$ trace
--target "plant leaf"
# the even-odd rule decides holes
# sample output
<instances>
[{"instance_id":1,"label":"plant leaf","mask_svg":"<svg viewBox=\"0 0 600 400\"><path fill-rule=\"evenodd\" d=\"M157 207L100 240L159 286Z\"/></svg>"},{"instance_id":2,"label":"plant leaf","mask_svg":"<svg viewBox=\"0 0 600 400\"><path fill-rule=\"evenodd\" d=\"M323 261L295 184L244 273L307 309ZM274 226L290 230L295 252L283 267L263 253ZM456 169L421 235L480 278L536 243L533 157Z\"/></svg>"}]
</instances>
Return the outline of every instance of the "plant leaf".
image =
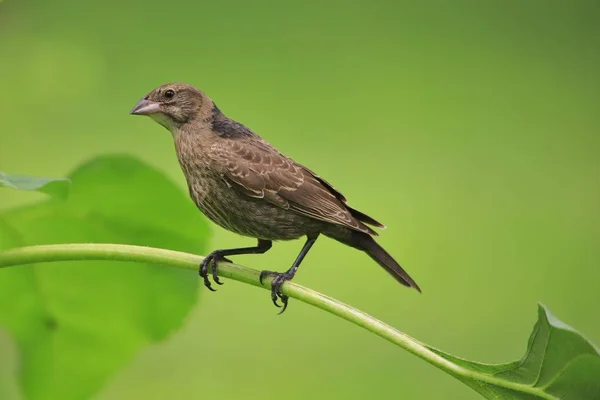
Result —
<instances>
[{"instance_id":1,"label":"plant leaf","mask_svg":"<svg viewBox=\"0 0 600 400\"><path fill-rule=\"evenodd\" d=\"M527 351L521 360L509 363L496 365L473 362L456 357L431 347L430 349L454 363L471 371L470 377L455 376L488 399L542 399L589 400L600 399L600 350L573 328L558 319L543 305L539 305L538 318L528 342Z\"/></svg>"},{"instance_id":2,"label":"plant leaf","mask_svg":"<svg viewBox=\"0 0 600 400\"><path fill-rule=\"evenodd\" d=\"M63 178L44 178L19 175L12 175L0 172L0 187L8 187L18 190L42 192L52 196L64 199L68 196L70 184L70 180Z\"/></svg>"},{"instance_id":3,"label":"plant leaf","mask_svg":"<svg viewBox=\"0 0 600 400\"><path fill-rule=\"evenodd\" d=\"M22 389L28 399L87 399L97 392L116 371L132 359L142 347L164 338L183 323L185 317L196 301L199 278L193 272L152 265L103 261L78 261L12 268L0 271L0 322L15 339L21 356L19 378ZM133 158L124 156L100 157L80 167L69 176L74 184L67 202L46 202L10 211L0 216L0 248L39 244L85 242L109 242L153 246L195 253L203 253L208 236L207 223L186 194L156 170Z\"/></svg>"}]
</instances>

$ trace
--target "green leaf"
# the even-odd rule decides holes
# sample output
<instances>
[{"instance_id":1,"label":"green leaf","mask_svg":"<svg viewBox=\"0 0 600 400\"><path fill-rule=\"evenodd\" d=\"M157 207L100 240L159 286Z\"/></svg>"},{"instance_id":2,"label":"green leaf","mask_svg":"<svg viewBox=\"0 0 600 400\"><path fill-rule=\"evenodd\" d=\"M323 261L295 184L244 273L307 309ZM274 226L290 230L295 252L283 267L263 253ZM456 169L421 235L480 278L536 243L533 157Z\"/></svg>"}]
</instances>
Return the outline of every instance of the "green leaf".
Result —
<instances>
[{"instance_id":1,"label":"green leaf","mask_svg":"<svg viewBox=\"0 0 600 400\"><path fill-rule=\"evenodd\" d=\"M22 389L28 399L87 399L97 392L116 371L132 359L142 347L163 339L181 325L197 299L198 277L194 272L153 265L102 261L75 261L0 270L0 323L14 337L20 351L21 363L19 378ZM138 160L124 156L101 157L83 165L70 175L73 185L67 202L46 202L10 211L0 216L0 248L10 248L24 245L83 242L116 243L153 246L194 253L203 253L208 236L207 223L186 194L159 172Z\"/></svg>"},{"instance_id":2,"label":"green leaf","mask_svg":"<svg viewBox=\"0 0 600 400\"><path fill-rule=\"evenodd\" d=\"M455 376L488 399L546 399L587 400L600 399L600 351L588 340L574 329L558 319L545 307L540 305L538 311L538 320L529 339L526 353L521 360L509 363L496 365L473 362L462 359L428 346L432 350L455 364L468 370L468 373Z\"/></svg>"},{"instance_id":3,"label":"green leaf","mask_svg":"<svg viewBox=\"0 0 600 400\"><path fill-rule=\"evenodd\" d=\"M47 178L33 177L18 175L11 175L1 172L0 173L0 187L9 187L17 190L32 191L36 191L48 194L52 196L64 199L68 196L70 184L69 179L61 178Z\"/></svg>"}]
</instances>

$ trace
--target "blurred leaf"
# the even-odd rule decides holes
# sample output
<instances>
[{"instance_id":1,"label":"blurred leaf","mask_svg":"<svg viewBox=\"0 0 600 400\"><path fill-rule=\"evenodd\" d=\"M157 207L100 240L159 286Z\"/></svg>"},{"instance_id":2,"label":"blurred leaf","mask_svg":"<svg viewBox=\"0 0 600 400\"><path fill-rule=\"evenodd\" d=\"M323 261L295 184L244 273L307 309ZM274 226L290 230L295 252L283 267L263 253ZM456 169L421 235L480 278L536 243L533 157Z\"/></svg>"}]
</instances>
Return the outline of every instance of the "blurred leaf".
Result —
<instances>
[{"instance_id":1,"label":"blurred leaf","mask_svg":"<svg viewBox=\"0 0 600 400\"><path fill-rule=\"evenodd\" d=\"M179 327L196 300L198 283L196 273L153 265L102 261L78 261L28 267L12 268L0 271L0 322L13 336L20 350L21 368L19 377L23 391L28 399L86 399L95 394L117 370L130 361L143 346L162 339ZM203 253L208 236L207 223L186 194L156 170L128 156L100 157L80 167L69 176L74 184L67 202L46 202L10 211L0 215L0 249L24 245L77 242L108 242L154 246L195 253Z\"/></svg>"},{"instance_id":2,"label":"blurred leaf","mask_svg":"<svg viewBox=\"0 0 600 400\"><path fill-rule=\"evenodd\" d=\"M11 175L0 172L0 187L7 187L19 190L44 192L49 195L65 199L68 196L70 183L69 179L59 178L45 178L16 175Z\"/></svg>"},{"instance_id":3,"label":"blurred leaf","mask_svg":"<svg viewBox=\"0 0 600 400\"><path fill-rule=\"evenodd\" d=\"M452 362L473 372L473 379L457 376L462 381L488 399L527 399L552 398L568 400L600 399L600 351L589 341L574 329L556 318L548 309L540 305L538 311L538 320L529 339L526 353L521 360L510 363L493 365L473 362L458 358L431 347L431 349ZM498 384L486 383L477 378L482 375L499 379Z\"/></svg>"}]
</instances>

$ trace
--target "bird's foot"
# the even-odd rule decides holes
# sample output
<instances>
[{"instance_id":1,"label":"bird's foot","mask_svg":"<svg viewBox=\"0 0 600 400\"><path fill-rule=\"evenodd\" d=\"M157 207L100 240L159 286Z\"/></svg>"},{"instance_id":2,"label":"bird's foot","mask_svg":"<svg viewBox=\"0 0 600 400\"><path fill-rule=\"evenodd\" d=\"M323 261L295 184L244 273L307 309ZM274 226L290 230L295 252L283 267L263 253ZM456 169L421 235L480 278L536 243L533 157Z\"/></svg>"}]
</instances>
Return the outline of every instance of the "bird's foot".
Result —
<instances>
[{"instance_id":1,"label":"bird's foot","mask_svg":"<svg viewBox=\"0 0 600 400\"><path fill-rule=\"evenodd\" d=\"M204 280L204 285L211 291L215 291L217 290L212 288L208 272L208 267L212 262L212 277L215 283L219 285L223 284L219 279L217 272L217 266L218 262L223 261L227 262L232 263L232 261L223 256L221 251L217 250L209 254L201 263L199 269L199 274Z\"/></svg>"},{"instance_id":2,"label":"bird's foot","mask_svg":"<svg viewBox=\"0 0 600 400\"><path fill-rule=\"evenodd\" d=\"M262 284L265 277L270 276L274 277L271 283L271 297L273 304L277 307L282 308L279 314L283 313L286 309L288 304L289 297L282 293L281 289L283 284L288 280L292 279L292 275L286 272L282 273L271 271L265 271L260 272L259 280L261 284ZM281 306L278 302L279 299L282 304Z\"/></svg>"}]
</instances>

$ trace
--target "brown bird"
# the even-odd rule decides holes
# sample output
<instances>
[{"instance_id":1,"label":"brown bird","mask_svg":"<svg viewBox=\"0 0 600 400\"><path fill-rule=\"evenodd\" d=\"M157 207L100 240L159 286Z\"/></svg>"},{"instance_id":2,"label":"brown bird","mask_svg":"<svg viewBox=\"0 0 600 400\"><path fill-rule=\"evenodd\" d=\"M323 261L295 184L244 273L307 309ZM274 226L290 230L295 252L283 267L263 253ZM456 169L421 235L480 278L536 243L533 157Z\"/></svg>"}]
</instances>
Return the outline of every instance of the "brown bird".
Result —
<instances>
[{"instance_id":1,"label":"brown bird","mask_svg":"<svg viewBox=\"0 0 600 400\"><path fill-rule=\"evenodd\" d=\"M285 311L289 298L281 292L282 283L292 279L305 256L321 234L365 252L401 284L420 290L415 282L392 257L372 238L378 234L369 226L384 228L383 224L348 205L344 196L325 180L311 170L287 157L245 126L225 116L210 98L194 87L183 83L173 83L160 86L149 93L135 105L130 114L150 116L172 133L178 158L187 182L191 198L202 212L215 223L238 234L259 239L256 247L216 250L207 256L200 266L199 273L208 289L213 290L208 274L208 266L212 261L212 277L217 284L221 284L217 275L217 263L221 261L232 262L225 257L242 254L262 254L270 249L274 240L291 240L306 236L307 240L292 266L285 272L262 271L260 275L261 284L265 276L273 276L271 298L277 307L279 298Z\"/></svg>"}]
</instances>

